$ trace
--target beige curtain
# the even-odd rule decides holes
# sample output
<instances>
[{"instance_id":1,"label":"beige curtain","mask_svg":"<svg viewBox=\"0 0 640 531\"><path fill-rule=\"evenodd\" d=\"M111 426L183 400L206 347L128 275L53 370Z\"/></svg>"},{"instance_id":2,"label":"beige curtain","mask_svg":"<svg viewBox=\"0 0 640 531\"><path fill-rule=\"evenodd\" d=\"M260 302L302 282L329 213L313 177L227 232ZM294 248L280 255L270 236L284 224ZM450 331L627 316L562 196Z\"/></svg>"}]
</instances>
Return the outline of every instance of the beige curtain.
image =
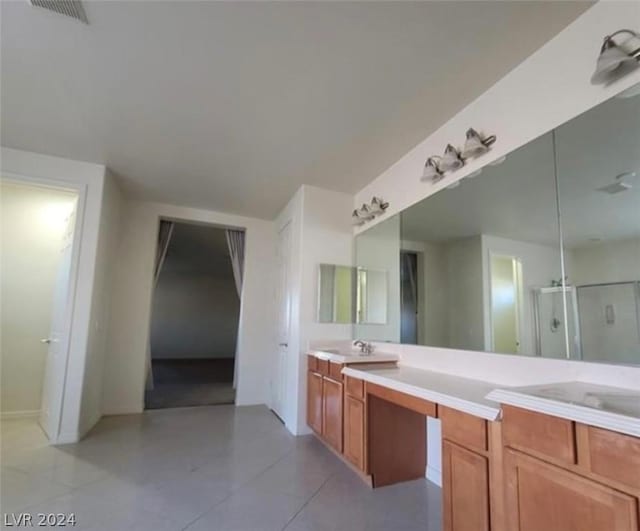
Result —
<instances>
[{"instance_id":1,"label":"beige curtain","mask_svg":"<svg viewBox=\"0 0 640 531\"><path fill-rule=\"evenodd\" d=\"M158 235L154 268L154 280L153 284L154 290L158 281L166 256L174 229L175 223L171 221L161 220L159 228ZM151 359L150 335L147 343L146 362L147 373L146 384L146 390L154 389L153 373Z\"/></svg>"}]
</instances>

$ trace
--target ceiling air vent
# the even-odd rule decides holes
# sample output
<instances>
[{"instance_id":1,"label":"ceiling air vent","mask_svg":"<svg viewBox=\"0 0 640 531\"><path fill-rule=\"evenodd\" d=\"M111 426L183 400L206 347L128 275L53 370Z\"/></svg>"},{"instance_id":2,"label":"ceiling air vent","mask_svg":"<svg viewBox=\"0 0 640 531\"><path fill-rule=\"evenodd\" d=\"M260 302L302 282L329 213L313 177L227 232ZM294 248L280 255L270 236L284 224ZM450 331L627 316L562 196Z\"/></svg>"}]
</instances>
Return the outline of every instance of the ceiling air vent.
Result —
<instances>
[{"instance_id":1,"label":"ceiling air vent","mask_svg":"<svg viewBox=\"0 0 640 531\"><path fill-rule=\"evenodd\" d=\"M31 5L53 11L60 14L74 18L88 25L88 20L84 9L80 1L81 0L29 0Z\"/></svg>"}]
</instances>

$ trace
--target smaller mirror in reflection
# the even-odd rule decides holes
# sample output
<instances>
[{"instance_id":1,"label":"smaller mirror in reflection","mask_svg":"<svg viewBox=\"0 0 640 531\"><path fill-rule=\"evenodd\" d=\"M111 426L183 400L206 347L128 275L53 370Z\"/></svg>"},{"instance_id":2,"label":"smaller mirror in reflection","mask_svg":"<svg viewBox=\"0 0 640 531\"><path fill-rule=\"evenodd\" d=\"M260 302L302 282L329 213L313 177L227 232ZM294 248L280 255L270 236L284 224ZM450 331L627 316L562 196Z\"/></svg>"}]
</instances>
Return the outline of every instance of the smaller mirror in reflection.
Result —
<instances>
[{"instance_id":1,"label":"smaller mirror in reflection","mask_svg":"<svg viewBox=\"0 0 640 531\"><path fill-rule=\"evenodd\" d=\"M341 323L348 324L354 322L354 302L355 286L354 282L355 274L355 268L348 266L344 266L329 264L321 264L319 270L318 321L322 323Z\"/></svg>"},{"instance_id":2,"label":"smaller mirror in reflection","mask_svg":"<svg viewBox=\"0 0 640 531\"><path fill-rule=\"evenodd\" d=\"M376 270L359 267L357 270L357 324L387 324L387 294L388 290L387 283L387 272L382 270Z\"/></svg>"}]
</instances>

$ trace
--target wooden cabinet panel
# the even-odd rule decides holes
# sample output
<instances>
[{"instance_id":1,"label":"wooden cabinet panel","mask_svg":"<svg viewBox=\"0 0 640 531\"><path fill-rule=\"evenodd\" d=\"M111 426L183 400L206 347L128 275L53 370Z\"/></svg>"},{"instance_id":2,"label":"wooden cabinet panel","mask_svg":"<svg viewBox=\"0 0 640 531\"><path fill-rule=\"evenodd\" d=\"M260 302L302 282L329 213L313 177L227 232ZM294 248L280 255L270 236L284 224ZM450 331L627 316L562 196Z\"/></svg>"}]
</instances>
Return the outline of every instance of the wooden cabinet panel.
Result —
<instances>
[{"instance_id":1,"label":"wooden cabinet panel","mask_svg":"<svg viewBox=\"0 0 640 531\"><path fill-rule=\"evenodd\" d=\"M308 365L308 370L317 372L317 363L318 359L314 356L310 355L307 355Z\"/></svg>"},{"instance_id":2,"label":"wooden cabinet panel","mask_svg":"<svg viewBox=\"0 0 640 531\"><path fill-rule=\"evenodd\" d=\"M325 359L317 359L317 372L318 372L324 376L329 376L329 361Z\"/></svg>"},{"instance_id":3,"label":"wooden cabinet panel","mask_svg":"<svg viewBox=\"0 0 640 531\"><path fill-rule=\"evenodd\" d=\"M348 376L346 376L345 381L346 389L346 393L351 396L358 399L362 400L364 397L364 383L362 380Z\"/></svg>"},{"instance_id":4,"label":"wooden cabinet panel","mask_svg":"<svg viewBox=\"0 0 640 531\"><path fill-rule=\"evenodd\" d=\"M347 395L344 404L344 454L346 458L360 470L365 471L365 407L363 402Z\"/></svg>"},{"instance_id":5,"label":"wooden cabinet panel","mask_svg":"<svg viewBox=\"0 0 640 531\"><path fill-rule=\"evenodd\" d=\"M365 383L365 392L372 395L426 416L437 417L437 408L435 403L382 386L368 382Z\"/></svg>"},{"instance_id":6,"label":"wooden cabinet panel","mask_svg":"<svg viewBox=\"0 0 640 531\"><path fill-rule=\"evenodd\" d=\"M489 510L489 466L488 459L445 440L443 444L443 527L444 531L489 531L490 527Z\"/></svg>"},{"instance_id":7,"label":"wooden cabinet panel","mask_svg":"<svg viewBox=\"0 0 640 531\"><path fill-rule=\"evenodd\" d=\"M444 438L462 445L469 448L478 450L482 452L488 450L487 429L487 421L481 418L470 415L444 406L440 406L439 411L439 417L442 423L442 433Z\"/></svg>"},{"instance_id":8,"label":"wooden cabinet panel","mask_svg":"<svg viewBox=\"0 0 640 531\"><path fill-rule=\"evenodd\" d=\"M343 365L339 363L329 362L329 376L333 379L337 381L342 381L343 377L341 372L343 367Z\"/></svg>"},{"instance_id":9,"label":"wooden cabinet panel","mask_svg":"<svg viewBox=\"0 0 640 531\"><path fill-rule=\"evenodd\" d=\"M574 425L572 421L509 406L503 405L503 430L504 444L515 448L539 453L569 464L576 464L575 433Z\"/></svg>"},{"instance_id":10,"label":"wooden cabinet panel","mask_svg":"<svg viewBox=\"0 0 640 531\"><path fill-rule=\"evenodd\" d=\"M588 471L608 479L613 480L634 489L640 490L640 438L630 436L591 426L577 425L578 455L578 463Z\"/></svg>"},{"instance_id":11,"label":"wooden cabinet panel","mask_svg":"<svg viewBox=\"0 0 640 531\"><path fill-rule=\"evenodd\" d=\"M561 468L513 450L507 449L505 454L506 499L509 531L638 531L638 499Z\"/></svg>"},{"instance_id":12,"label":"wooden cabinet panel","mask_svg":"<svg viewBox=\"0 0 640 531\"><path fill-rule=\"evenodd\" d=\"M322 405L323 383L323 378L320 374L308 371L307 375L307 423L312 430L319 434L322 434L322 421L323 409Z\"/></svg>"},{"instance_id":13,"label":"wooden cabinet panel","mask_svg":"<svg viewBox=\"0 0 640 531\"><path fill-rule=\"evenodd\" d=\"M323 378L322 387L322 406L323 410L322 419L322 433L325 441L337 451L342 453L343 417L343 387L342 383L327 378Z\"/></svg>"}]
</instances>

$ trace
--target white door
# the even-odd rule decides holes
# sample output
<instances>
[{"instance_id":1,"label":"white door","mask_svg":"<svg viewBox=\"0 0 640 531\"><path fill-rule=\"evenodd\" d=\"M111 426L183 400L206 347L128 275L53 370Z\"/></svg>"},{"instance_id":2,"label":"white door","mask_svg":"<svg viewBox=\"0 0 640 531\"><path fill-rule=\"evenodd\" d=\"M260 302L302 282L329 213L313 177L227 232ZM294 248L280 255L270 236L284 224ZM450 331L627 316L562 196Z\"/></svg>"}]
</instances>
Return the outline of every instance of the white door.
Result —
<instances>
[{"instance_id":1,"label":"white door","mask_svg":"<svg viewBox=\"0 0 640 531\"><path fill-rule=\"evenodd\" d=\"M278 318L278 336L277 359L272 384L272 409L281 419L285 418L285 408L287 379L286 374L289 349L291 312L291 296L289 283L291 254L290 249L290 238L291 226L289 222L279 233L278 250Z\"/></svg>"},{"instance_id":2,"label":"white door","mask_svg":"<svg viewBox=\"0 0 640 531\"><path fill-rule=\"evenodd\" d=\"M62 239L58 266L55 283L50 332L49 337L41 339L43 343L47 344L48 350L43 388L40 424L51 441L55 442L58 434L66 372L67 357L69 344L70 312L70 283L73 246L73 237L76 218L75 204L74 208L68 217L65 232Z\"/></svg>"}]
</instances>

